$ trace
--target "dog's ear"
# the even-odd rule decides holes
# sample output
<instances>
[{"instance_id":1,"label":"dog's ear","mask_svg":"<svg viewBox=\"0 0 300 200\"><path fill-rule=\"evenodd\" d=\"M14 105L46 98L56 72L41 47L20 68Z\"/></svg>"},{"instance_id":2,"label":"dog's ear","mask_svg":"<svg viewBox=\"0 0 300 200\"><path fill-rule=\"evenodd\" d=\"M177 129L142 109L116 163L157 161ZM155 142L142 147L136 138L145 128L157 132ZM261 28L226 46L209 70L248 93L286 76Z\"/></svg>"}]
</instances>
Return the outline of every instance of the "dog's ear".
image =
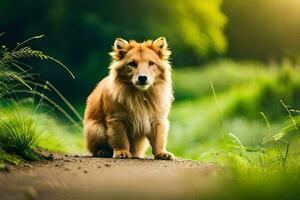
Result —
<instances>
[{"instance_id":1,"label":"dog's ear","mask_svg":"<svg viewBox=\"0 0 300 200\"><path fill-rule=\"evenodd\" d=\"M159 38L153 41L152 44L152 49L157 53L160 58L164 60L168 60L169 56L171 55L171 51L168 49L168 45L165 37L159 37Z\"/></svg>"},{"instance_id":2,"label":"dog's ear","mask_svg":"<svg viewBox=\"0 0 300 200\"><path fill-rule=\"evenodd\" d=\"M127 50L129 46L128 40L127 42L126 40L121 38L117 38L114 43L114 50L123 51L123 50Z\"/></svg>"},{"instance_id":3,"label":"dog's ear","mask_svg":"<svg viewBox=\"0 0 300 200\"><path fill-rule=\"evenodd\" d=\"M129 42L124 39L120 38L117 38L114 43L113 47L113 51L109 54L113 57L114 60L119 60L123 59L125 55L128 51L130 48Z\"/></svg>"}]
</instances>

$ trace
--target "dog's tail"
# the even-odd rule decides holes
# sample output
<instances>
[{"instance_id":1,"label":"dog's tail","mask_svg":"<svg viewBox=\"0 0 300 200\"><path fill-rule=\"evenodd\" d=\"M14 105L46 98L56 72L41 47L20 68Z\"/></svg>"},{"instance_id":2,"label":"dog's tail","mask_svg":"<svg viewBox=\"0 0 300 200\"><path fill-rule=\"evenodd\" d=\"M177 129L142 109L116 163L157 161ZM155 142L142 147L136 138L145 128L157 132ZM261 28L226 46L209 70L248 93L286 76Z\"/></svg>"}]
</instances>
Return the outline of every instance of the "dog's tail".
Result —
<instances>
[{"instance_id":1,"label":"dog's tail","mask_svg":"<svg viewBox=\"0 0 300 200\"><path fill-rule=\"evenodd\" d=\"M87 104L84 116L84 133L85 143L88 150L95 156L97 155L99 151L103 150L104 151L110 151L111 149L109 146L106 135L106 129L105 125L101 121L101 111L102 105L101 98L96 94L101 94L101 87L98 85L88 98L87 100Z\"/></svg>"},{"instance_id":2,"label":"dog's tail","mask_svg":"<svg viewBox=\"0 0 300 200\"><path fill-rule=\"evenodd\" d=\"M106 136L106 130L103 124L102 124L95 120L85 120L84 125L84 131L85 143L88 150L95 156L100 156L99 153L101 154L100 150L101 151L111 151L111 149L108 144L108 142Z\"/></svg>"},{"instance_id":3,"label":"dog's tail","mask_svg":"<svg viewBox=\"0 0 300 200\"><path fill-rule=\"evenodd\" d=\"M94 120L85 120L84 125L84 132L85 144L88 150L92 153L96 151L100 143L101 140L102 142L105 133L104 133L105 131L103 126Z\"/></svg>"}]
</instances>

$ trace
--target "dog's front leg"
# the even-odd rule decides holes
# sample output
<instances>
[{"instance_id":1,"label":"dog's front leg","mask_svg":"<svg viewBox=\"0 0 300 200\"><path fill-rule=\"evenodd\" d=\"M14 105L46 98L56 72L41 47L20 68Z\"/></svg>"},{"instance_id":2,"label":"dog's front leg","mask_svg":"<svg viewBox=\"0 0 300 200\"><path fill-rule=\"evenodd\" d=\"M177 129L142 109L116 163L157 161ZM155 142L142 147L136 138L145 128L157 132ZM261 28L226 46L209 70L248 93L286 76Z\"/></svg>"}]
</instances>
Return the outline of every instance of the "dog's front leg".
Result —
<instances>
[{"instance_id":1,"label":"dog's front leg","mask_svg":"<svg viewBox=\"0 0 300 200\"><path fill-rule=\"evenodd\" d=\"M130 146L127 134L126 135L126 130L122 121L119 121L115 120L117 121L112 121L109 123L108 124L107 130L108 140L109 144L113 150L113 158L131 158L132 156L129 150L130 148Z\"/></svg>"},{"instance_id":2,"label":"dog's front leg","mask_svg":"<svg viewBox=\"0 0 300 200\"><path fill-rule=\"evenodd\" d=\"M169 127L169 123L166 119L165 121L160 121L156 123L155 124L153 128L155 128L154 129L150 135L149 134L148 138L152 147L152 151L154 155L155 159L169 160L173 160L174 158L173 154L167 151L166 148L167 140L167 136Z\"/></svg>"}]
</instances>

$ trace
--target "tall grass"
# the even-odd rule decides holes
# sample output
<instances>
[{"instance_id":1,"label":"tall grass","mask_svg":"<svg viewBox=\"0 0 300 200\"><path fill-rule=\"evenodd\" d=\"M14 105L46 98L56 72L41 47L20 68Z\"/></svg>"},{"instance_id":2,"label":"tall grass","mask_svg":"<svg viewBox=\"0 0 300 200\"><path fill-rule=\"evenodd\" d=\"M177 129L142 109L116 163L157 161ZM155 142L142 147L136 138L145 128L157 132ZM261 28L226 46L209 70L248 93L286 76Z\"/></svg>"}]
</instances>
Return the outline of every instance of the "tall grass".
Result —
<instances>
[{"instance_id":1,"label":"tall grass","mask_svg":"<svg viewBox=\"0 0 300 200\"><path fill-rule=\"evenodd\" d=\"M5 110L1 110L3 115L0 118L0 149L4 150L9 153L14 153L22 157L27 160L37 160L39 156L35 153L34 149L37 145L37 140L41 133L37 129L37 123L31 116L26 113L22 109L17 103L9 104L10 108Z\"/></svg>"},{"instance_id":2,"label":"tall grass","mask_svg":"<svg viewBox=\"0 0 300 200\"><path fill-rule=\"evenodd\" d=\"M69 68L61 62L54 58L50 56L45 54L41 51L33 49L29 46L25 46L29 42L33 40L42 38L45 35L40 35L38 36L32 37L24 41L17 44L13 50L9 50L5 45L0 43L1 48L0 49L0 95L1 99L5 99L15 97L16 93L21 91L31 93L39 94L38 91L39 88L43 90L50 90L49 87L65 101L65 103L67 102L54 86L47 81L44 83L37 82L34 74L30 73L31 68L33 67L23 62L23 58L35 58L41 60L50 60L57 64L64 69L70 74L72 78L75 78ZM0 34L0 40L2 36L5 34ZM41 97L46 95L40 94ZM68 104L69 108L71 106Z\"/></svg>"},{"instance_id":3,"label":"tall grass","mask_svg":"<svg viewBox=\"0 0 300 200\"><path fill-rule=\"evenodd\" d=\"M18 43L18 44L13 50L9 51L9 50L5 45L1 44L1 48L2 47L0 51L2 56L0 61L0 65L1 67L6 66L10 66L10 65L14 66L22 71L24 71L23 67L25 66L29 66L25 63L21 62L20 59L25 58L30 58L34 57L39 59L42 60L50 60L56 63L60 66L64 68L71 76L72 78L76 78L74 76L67 66L63 64L63 63L52 57L43 53L42 51L33 49L31 47L27 46L23 46L28 44L27 43L33 40L42 38L45 35L38 35L40 36L35 36L28 39L22 42ZM4 35L0 35L0 36L0 37Z\"/></svg>"},{"instance_id":4,"label":"tall grass","mask_svg":"<svg viewBox=\"0 0 300 200\"><path fill-rule=\"evenodd\" d=\"M1 48L0 53L0 109L1 113L0 120L0 153L4 151L8 153L14 153L28 160L35 160L39 158L35 150L39 146L39 138L42 134L42 131L37 128L39 121L36 116L39 109L41 109L46 105L56 109L74 124L78 122L61 105L49 97L46 93L52 93L59 97L62 101L71 111L76 118L81 120L81 116L71 104L64 97L49 81L39 82L35 79L36 75L29 73L32 67L22 61L25 58L35 58L41 60L49 60L63 68L70 74L72 78L75 78L69 68L61 62L54 58L45 54L41 51L33 49L27 45L30 41L41 38L45 35L41 35L32 37L22 42L18 43L14 49L10 50L4 45L0 43ZM25 98L29 97L37 101L32 112L28 112L21 100ZM4 37L2 33L0 37Z\"/></svg>"}]
</instances>

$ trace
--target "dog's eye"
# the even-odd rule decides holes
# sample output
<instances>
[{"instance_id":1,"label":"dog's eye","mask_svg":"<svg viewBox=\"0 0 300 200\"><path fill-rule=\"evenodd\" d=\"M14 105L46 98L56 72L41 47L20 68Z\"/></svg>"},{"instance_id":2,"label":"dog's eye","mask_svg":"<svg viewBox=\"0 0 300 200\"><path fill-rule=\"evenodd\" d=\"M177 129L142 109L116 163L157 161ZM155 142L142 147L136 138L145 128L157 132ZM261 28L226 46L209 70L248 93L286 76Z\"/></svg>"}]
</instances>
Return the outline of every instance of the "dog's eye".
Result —
<instances>
[{"instance_id":1,"label":"dog's eye","mask_svg":"<svg viewBox=\"0 0 300 200\"><path fill-rule=\"evenodd\" d=\"M132 61L127 64L128 65L132 67L137 67L137 65L135 61Z\"/></svg>"},{"instance_id":2,"label":"dog's eye","mask_svg":"<svg viewBox=\"0 0 300 200\"><path fill-rule=\"evenodd\" d=\"M149 66L151 66L155 64L153 61L149 61Z\"/></svg>"}]
</instances>

